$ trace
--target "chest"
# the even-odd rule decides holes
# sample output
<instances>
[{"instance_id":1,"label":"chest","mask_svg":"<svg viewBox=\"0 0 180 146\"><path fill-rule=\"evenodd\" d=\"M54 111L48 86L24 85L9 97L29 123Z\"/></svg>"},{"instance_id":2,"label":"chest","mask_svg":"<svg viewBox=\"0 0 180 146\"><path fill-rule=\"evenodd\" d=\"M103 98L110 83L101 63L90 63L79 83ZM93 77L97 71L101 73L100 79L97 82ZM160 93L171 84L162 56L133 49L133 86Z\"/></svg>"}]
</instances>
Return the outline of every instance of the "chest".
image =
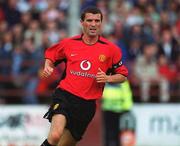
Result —
<instances>
[{"instance_id":1,"label":"chest","mask_svg":"<svg viewBox=\"0 0 180 146\"><path fill-rule=\"evenodd\" d=\"M67 48L66 52L65 53L68 61L71 62L77 62L85 60L89 61L93 63L100 64L106 63L110 60L111 56L111 53L109 48L108 47L104 47L101 45L95 45L91 46L85 45L78 45L75 47L71 47Z\"/></svg>"},{"instance_id":2,"label":"chest","mask_svg":"<svg viewBox=\"0 0 180 146\"><path fill-rule=\"evenodd\" d=\"M111 53L109 48L102 45L95 45L91 46L85 45L76 45L76 47L71 46L68 48L67 48L65 53L67 60L68 67L73 68L74 68L87 71L96 71L99 67L105 71L106 71L110 64L111 60Z\"/></svg>"}]
</instances>

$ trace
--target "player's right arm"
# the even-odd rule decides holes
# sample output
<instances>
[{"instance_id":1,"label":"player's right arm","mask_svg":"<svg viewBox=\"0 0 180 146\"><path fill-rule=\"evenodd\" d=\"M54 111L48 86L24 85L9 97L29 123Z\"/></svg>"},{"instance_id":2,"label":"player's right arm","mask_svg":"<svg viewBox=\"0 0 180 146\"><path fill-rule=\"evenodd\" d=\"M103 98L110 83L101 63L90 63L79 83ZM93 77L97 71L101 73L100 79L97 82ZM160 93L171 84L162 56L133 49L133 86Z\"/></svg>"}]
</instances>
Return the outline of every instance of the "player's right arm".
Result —
<instances>
[{"instance_id":1,"label":"player's right arm","mask_svg":"<svg viewBox=\"0 0 180 146\"><path fill-rule=\"evenodd\" d=\"M44 77L48 77L53 73L55 65L56 64L61 60L65 58L64 49L64 43L65 45L64 41L60 41L62 42L56 44L51 47L46 49L45 52L45 60L44 67L42 75Z\"/></svg>"}]
</instances>

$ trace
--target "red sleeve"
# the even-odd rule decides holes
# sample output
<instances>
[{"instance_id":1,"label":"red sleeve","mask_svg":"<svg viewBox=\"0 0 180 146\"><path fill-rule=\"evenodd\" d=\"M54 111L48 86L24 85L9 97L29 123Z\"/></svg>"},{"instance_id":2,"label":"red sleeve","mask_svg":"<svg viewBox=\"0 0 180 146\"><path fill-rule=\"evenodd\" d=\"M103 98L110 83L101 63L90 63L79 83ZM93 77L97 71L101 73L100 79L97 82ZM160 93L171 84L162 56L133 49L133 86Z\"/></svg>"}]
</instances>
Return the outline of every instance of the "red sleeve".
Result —
<instances>
[{"instance_id":1,"label":"red sleeve","mask_svg":"<svg viewBox=\"0 0 180 146\"><path fill-rule=\"evenodd\" d=\"M127 77L128 75L128 70L124 64L123 66L122 58L122 54L121 49L116 46L114 46L114 47L113 62L112 60L113 64L113 66L117 66L115 68L115 73L121 74Z\"/></svg>"},{"instance_id":2,"label":"red sleeve","mask_svg":"<svg viewBox=\"0 0 180 146\"><path fill-rule=\"evenodd\" d=\"M62 41L58 43L53 45L53 46L50 47L45 50L45 58L48 59L49 59L54 63L65 58L65 56L64 49L65 51L64 47L65 49L64 42L65 41Z\"/></svg>"}]
</instances>

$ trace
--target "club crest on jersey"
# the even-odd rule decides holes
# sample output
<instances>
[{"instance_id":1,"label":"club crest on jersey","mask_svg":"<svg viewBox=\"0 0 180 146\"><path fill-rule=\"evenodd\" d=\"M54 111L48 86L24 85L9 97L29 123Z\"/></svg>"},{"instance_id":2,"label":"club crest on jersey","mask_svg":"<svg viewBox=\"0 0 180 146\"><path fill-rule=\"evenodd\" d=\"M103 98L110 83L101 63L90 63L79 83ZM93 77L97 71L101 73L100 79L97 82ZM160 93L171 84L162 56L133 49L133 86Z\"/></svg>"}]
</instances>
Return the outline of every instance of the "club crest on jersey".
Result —
<instances>
[{"instance_id":1,"label":"club crest on jersey","mask_svg":"<svg viewBox=\"0 0 180 146\"><path fill-rule=\"evenodd\" d=\"M99 56L99 60L100 62L104 62L106 60L106 56L102 54L100 55Z\"/></svg>"},{"instance_id":2,"label":"club crest on jersey","mask_svg":"<svg viewBox=\"0 0 180 146\"><path fill-rule=\"evenodd\" d=\"M55 104L53 108L55 111L59 106L59 104Z\"/></svg>"}]
</instances>

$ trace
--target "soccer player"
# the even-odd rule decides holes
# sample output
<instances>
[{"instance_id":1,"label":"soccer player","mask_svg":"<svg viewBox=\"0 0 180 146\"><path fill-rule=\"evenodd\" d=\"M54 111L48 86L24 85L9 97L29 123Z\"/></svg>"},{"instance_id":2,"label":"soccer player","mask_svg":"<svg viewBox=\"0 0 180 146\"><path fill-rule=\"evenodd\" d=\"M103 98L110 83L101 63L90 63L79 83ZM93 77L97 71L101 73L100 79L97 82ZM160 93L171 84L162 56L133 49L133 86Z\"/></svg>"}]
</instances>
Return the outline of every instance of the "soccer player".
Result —
<instances>
[{"instance_id":1,"label":"soccer player","mask_svg":"<svg viewBox=\"0 0 180 146\"><path fill-rule=\"evenodd\" d=\"M77 142L81 139L88 125L94 116L96 108L96 100L102 96L103 89L106 82L112 83L123 82L125 81L128 74L127 68L123 65L121 60L122 56L120 49L118 47L101 36L100 35L103 16L101 11L95 7L88 7L82 12L81 17L81 23L83 31L83 34L79 35L69 38L63 40L49 48L45 52L45 63L43 72L43 76L47 77L51 75L56 65L61 62L64 61L66 64L65 72L63 78L59 83L53 95L53 103L44 117L48 119L51 123L50 132L49 130L48 138L43 142L41 146L75 146ZM110 71L111 75L105 74Z\"/></svg>"}]
</instances>

